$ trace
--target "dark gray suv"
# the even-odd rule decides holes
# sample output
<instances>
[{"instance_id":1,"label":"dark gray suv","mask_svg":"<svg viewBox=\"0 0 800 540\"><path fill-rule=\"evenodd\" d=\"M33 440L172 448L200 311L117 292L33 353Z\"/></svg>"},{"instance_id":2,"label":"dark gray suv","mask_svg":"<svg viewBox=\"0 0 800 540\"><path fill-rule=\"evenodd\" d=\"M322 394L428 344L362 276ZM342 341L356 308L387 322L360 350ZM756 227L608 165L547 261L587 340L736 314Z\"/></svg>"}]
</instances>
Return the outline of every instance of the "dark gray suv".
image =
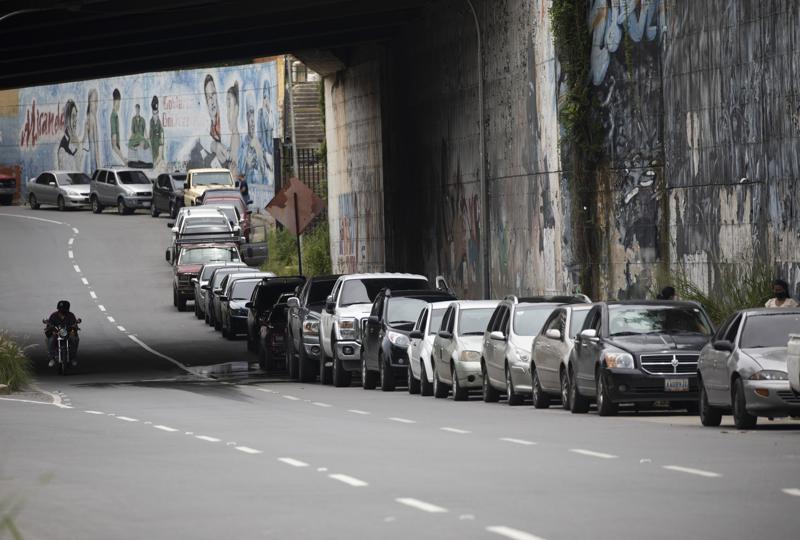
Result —
<instances>
[{"instance_id":1,"label":"dark gray suv","mask_svg":"<svg viewBox=\"0 0 800 540\"><path fill-rule=\"evenodd\" d=\"M93 213L101 213L106 206L115 206L120 214L130 214L139 208L150 209L153 196L153 184L143 171L137 169L119 168L112 169L97 169L93 175L90 184L90 197Z\"/></svg>"}]
</instances>

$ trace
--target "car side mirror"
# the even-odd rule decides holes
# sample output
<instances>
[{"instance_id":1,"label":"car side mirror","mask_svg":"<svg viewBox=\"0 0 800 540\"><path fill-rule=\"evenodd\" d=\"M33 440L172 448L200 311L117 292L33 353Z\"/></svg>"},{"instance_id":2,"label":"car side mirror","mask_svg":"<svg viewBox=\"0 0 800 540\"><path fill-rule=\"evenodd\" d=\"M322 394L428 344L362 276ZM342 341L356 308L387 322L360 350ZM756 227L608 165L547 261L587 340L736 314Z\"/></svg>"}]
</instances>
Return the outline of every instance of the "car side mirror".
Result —
<instances>
[{"instance_id":1,"label":"car side mirror","mask_svg":"<svg viewBox=\"0 0 800 540\"><path fill-rule=\"evenodd\" d=\"M198 282L199 282L197 278L191 278L190 282L194 285L198 284Z\"/></svg>"},{"instance_id":2,"label":"car side mirror","mask_svg":"<svg viewBox=\"0 0 800 540\"><path fill-rule=\"evenodd\" d=\"M597 338L597 331L594 329L586 329L582 331L581 330L580 336L583 338L592 340Z\"/></svg>"},{"instance_id":3,"label":"car side mirror","mask_svg":"<svg viewBox=\"0 0 800 540\"><path fill-rule=\"evenodd\" d=\"M168 248L165 253L165 258L167 262L171 262L172 258L171 256L171 252Z\"/></svg>"},{"instance_id":4,"label":"car side mirror","mask_svg":"<svg viewBox=\"0 0 800 540\"><path fill-rule=\"evenodd\" d=\"M248 210L246 213L248 214L246 215L250 215L252 214L252 210Z\"/></svg>"},{"instance_id":5,"label":"car side mirror","mask_svg":"<svg viewBox=\"0 0 800 540\"><path fill-rule=\"evenodd\" d=\"M720 351L732 352L734 349L733 343L729 341L725 340L717 340L719 341L714 341L712 345L715 350Z\"/></svg>"},{"instance_id":6,"label":"car side mirror","mask_svg":"<svg viewBox=\"0 0 800 540\"><path fill-rule=\"evenodd\" d=\"M423 333L422 332L418 330L414 330L409 334L409 338L412 339L423 339L424 337Z\"/></svg>"},{"instance_id":7,"label":"car side mirror","mask_svg":"<svg viewBox=\"0 0 800 540\"><path fill-rule=\"evenodd\" d=\"M82 323L82 319L80 318L79 318L75 321L79 324Z\"/></svg>"},{"instance_id":8,"label":"car side mirror","mask_svg":"<svg viewBox=\"0 0 800 540\"><path fill-rule=\"evenodd\" d=\"M329 314L334 314L335 312L335 303L332 296L328 296L326 300L325 311Z\"/></svg>"},{"instance_id":9,"label":"car side mirror","mask_svg":"<svg viewBox=\"0 0 800 540\"><path fill-rule=\"evenodd\" d=\"M378 316L372 315L368 317L368 324L370 327L374 327L379 325L380 324L380 320Z\"/></svg>"},{"instance_id":10,"label":"car side mirror","mask_svg":"<svg viewBox=\"0 0 800 540\"><path fill-rule=\"evenodd\" d=\"M166 226L171 229L175 227L175 223L173 222L167 222Z\"/></svg>"},{"instance_id":11,"label":"car side mirror","mask_svg":"<svg viewBox=\"0 0 800 540\"><path fill-rule=\"evenodd\" d=\"M220 296L222 292L222 289L220 288L218 288L213 290L213 294Z\"/></svg>"},{"instance_id":12,"label":"car side mirror","mask_svg":"<svg viewBox=\"0 0 800 540\"><path fill-rule=\"evenodd\" d=\"M253 304L252 302L248 302L245 304L245 308L249 309L253 308Z\"/></svg>"},{"instance_id":13,"label":"car side mirror","mask_svg":"<svg viewBox=\"0 0 800 540\"><path fill-rule=\"evenodd\" d=\"M226 302L230 299L228 297L224 295L220 295L219 298L220 301L222 302Z\"/></svg>"},{"instance_id":14,"label":"car side mirror","mask_svg":"<svg viewBox=\"0 0 800 540\"><path fill-rule=\"evenodd\" d=\"M42 319L42 323L44 324L48 324L49 321L46 319Z\"/></svg>"},{"instance_id":15,"label":"car side mirror","mask_svg":"<svg viewBox=\"0 0 800 540\"><path fill-rule=\"evenodd\" d=\"M548 338L556 340L560 340L561 338L561 334L560 330L556 329L548 329L545 334Z\"/></svg>"},{"instance_id":16,"label":"car side mirror","mask_svg":"<svg viewBox=\"0 0 800 540\"><path fill-rule=\"evenodd\" d=\"M184 182L183 187L185 189L189 189L189 182Z\"/></svg>"},{"instance_id":17,"label":"car side mirror","mask_svg":"<svg viewBox=\"0 0 800 540\"><path fill-rule=\"evenodd\" d=\"M202 290L206 290L206 291L210 290L210 286L207 284L203 285L201 287Z\"/></svg>"},{"instance_id":18,"label":"car side mirror","mask_svg":"<svg viewBox=\"0 0 800 540\"><path fill-rule=\"evenodd\" d=\"M445 330L441 330L438 332L438 336L443 339L452 339L453 335L452 332L450 332Z\"/></svg>"},{"instance_id":19,"label":"car side mirror","mask_svg":"<svg viewBox=\"0 0 800 540\"><path fill-rule=\"evenodd\" d=\"M290 297L287 301L287 306L290 308L299 308L300 306L299 299L296 297Z\"/></svg>"},{"instance_id":20,"label":"car side mirror","mask_svg":"<svg viewBox=\"0 0 800 540\"><path fill-rule=\"evenodd\" d=\"M492 331L490 334L490 338L494 340L500 341L504 341L505 339L505 335L500 331Z\"/></svg>"}]
</instances>

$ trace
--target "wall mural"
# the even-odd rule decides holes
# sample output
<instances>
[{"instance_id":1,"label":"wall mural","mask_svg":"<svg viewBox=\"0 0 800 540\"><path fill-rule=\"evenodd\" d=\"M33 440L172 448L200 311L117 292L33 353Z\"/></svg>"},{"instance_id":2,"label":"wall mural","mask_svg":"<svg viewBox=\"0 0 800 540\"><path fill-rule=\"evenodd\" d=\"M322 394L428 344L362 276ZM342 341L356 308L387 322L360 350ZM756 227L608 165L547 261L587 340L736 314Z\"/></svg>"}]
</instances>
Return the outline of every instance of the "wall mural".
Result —
<instances>
[{"instance_id":1,"label":"wall mural","mask_svg":"<svg viewBox=\"0 0 800 540\"><path fill-rule=\"evenodd\" d=\"M49 169L80 170L90 174L100 166L126 166L144 169L151 177L163 172L201 167L222 167L230 169L235 178L246 178L255 207L263 208L274 195L274 139L276 135L277 115L276 66L274 61L250 65L128 76L23 89L19 91L19 137L18 158L25 180ZM6 145L1 159L5 162L14 162Z\"/></svg>"}]
</instances>

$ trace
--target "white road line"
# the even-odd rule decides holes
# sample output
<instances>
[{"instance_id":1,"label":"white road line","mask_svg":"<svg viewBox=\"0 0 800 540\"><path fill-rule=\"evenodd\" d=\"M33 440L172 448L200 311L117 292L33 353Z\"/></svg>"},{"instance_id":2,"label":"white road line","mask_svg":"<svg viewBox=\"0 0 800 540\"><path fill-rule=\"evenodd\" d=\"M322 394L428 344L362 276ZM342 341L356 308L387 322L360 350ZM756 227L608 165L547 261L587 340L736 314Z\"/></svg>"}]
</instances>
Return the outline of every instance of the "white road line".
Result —
<instances>
[{"instance_id":1,"label":"white road line","mask_svg":"<svg viewBox=\"0 0 800 540\"><path fill-rule=\"evenodd\" d=\"M84 277L82 277L81 280L84 285L88 286L89 284L88 279Z\"/></svg>"},{"instance_id":2,"label":"white road line","mask_svg":"<svg viewBox=\"0 0 800 540\"><path fill-rule=\"evenodd\" d=\"M0 216L9 217L14 217L19 218L39 221L44 222L61 225L65 225L63 222L46 219L29 216L26 216L14 214L0 213Z\"/></svg>"},{"instance_id":3,"label":"white road line","mask_svg":"<svg viewBox=\"0 0 800 540\"><path fill-rule=\"evenodd\" d=\"M180 431L177 429L162 425L154 425L153 428L168 432L175 432Z\"/></svg>"},{"instance_id":4,"label":"white road line","mask_svg":"<svg viewBox=\"0 0 800 540\"><path fill-rule=\"evenodd\" d=\"M275 391L270 389L262 388L258 387L260 388L255 388L258 390L266 393L270 393L274 394L278 392Z\"/></svg>"},{"instance_id":5,"label":"white road line","mask_svg":"<svg viewBox=\"0 0 800 540\"><path fill-rule=\"evenodd\" d=\"M196 437L197 439L209 442L220 442L221 439L209 436L201 435L197 435Z\"/></svg>"},{"instance_id":6,"label":"white road line","mask_svg":"<svg viewBox=\"0 0 800 540\"><path fill-rule=\"evenodd\" d=\"M460 434L467 434L472 433L470 432L472 431L455 428L449 427L441 427L440 430L453 433Z\"/></svg>"},{"instance_id":7,"label":"white road line","mask_svg":"<svg viewBox=\"0 0 800 540\"><path fill-rule=\"evenodd\" d=\"M309 466L308 464L302 461L291 458L285 457L281 458L278 458L278 461L282 462L288 465L295 467L305 467Z\"/></svg>"},{"instance_id":8,"label":"white road line","mask_svg":"<svg viewBox=\"0 0 800 540\"><path fill-rule=\"evenodd\" d=\"M371 413L367 411L360 410L354 409L348 409L347 412L348 412L361 415L370 415Z\"/></svg>"},{"instance_id":9,"label":"white road line","mask_svg":"<svg viewBox=\"0 0 800 540\"><path fill-rule=\"evenodd\" d=\"M800 497L800 489L796 488L785 488L787 489L782 489L782 492L786 494L791 496Z\"/></svg>"},{"instance_id":10,"label":"white road line","mask_svg":"<svg viewBox=\"0 0 800 540\"><path fill-rule=\"evenodd\" d=\"M138 422L138 419L128 417L124 416L116 416L117 419L129 422Z\"/></svg>"},{"instance_id":11,"label":"white road line","mask_svg":"<svg viewBox=\"0 0 800 540\"><path fill-rule=\"evenodd\" d=\"M77 265L73 265L74 270L78 273L81 273L81 270L79 266Z\"/></svg>"},{"instance_id":12,"label":"white road line","mask_svg":"<svg viewBox=\"0 0 800 540\"><path fill-rule=\"evenodd\" d=\"M505 526L490 526L486 528L486 531L515 540L543 540L542 538L526 532Z\"/></svg>"},{"instance_id":13,"label":"white road line","mask_svg":"<svg viewBox=\"0 0 800 540\"><path fill-rule=\"evenodd\" d=\"M401 423L412 424L416 423L416 421L414 420L398 417L389 417L388 420Z\"/></svg>"},{"instance_id":14,"label":"white road line","mask_svg":"<svg viewBox=\"0 0 800 540\"><path fill-rule=\"evenodd\" d=\"M444 513L448 512L448 510L439 506L416 499L412 498L397 498L396 501L401 504L421 510L425 512L434 513Z\"/></svg>"},{"instance_id":15,"label":"white road line","mask_svg":"<svg viewBox=\"0 0 800 540\"><path fill-rule=\"evenodd\" d=\"M105 309L104 305L99 305L97 306L98 308L101 312L105 312L106 311L106 307Z\"/></svg>"},{"instance_id":16,"label":"white road line","mask_svg":"<svg viewBox=\"0 0 800 540\"><path fill-rule=\"evenodd\" d=\"M368 483L356 478L347 475L341 474L329 474L329 478L339 481L354 487L363 487L368 485Z\"/></svg>"},{"instance_id":17,"label":"white road line","mask_svg":"<svg viewBox=\"0 0 800 540\"><path fill-rule=\"evenodd\" d=\"M669 470L691 474L704 477L712 478L721 477L722 475L714 472L691 468L684 467L675 465L668 465L663 467L664 469Z\"/></svg>"},{"instance_id":18,"label":"white road line","mask_svg":"<svg viewBox=\"0 0 800 540\"><path fill-rule=\"evenodd\" d=\"M68 242L68 245L71 246L73 245L74 241L74 237L71 237Z\"/></svg>"},{"instance_id":19,"label":"white road line","mask_svg":"<svg viewBox=\"0 0 800 540\"><path fill-rule=\"evenodd\" d=\"M114 318L111 316L107 316L107 320L112 324L116 322Z\"/></svg>"},{"instance_id":20,"label":"white road line","mask_svg":"<svg viewBox=\"0 0 800 540\"><path fill-rule=\"evenodd\" d=\"M570 449L570 452L588 456L593 457L604 459L613 459L618 457L618 456L610 454L588 450L582 449Z\"/></svg>"},{"instance_id":21,"label":"white road line","mask_svg":"<svg viewBox=\"0 0 800 540\"><path fill-rule=\"evenodd\" d=\"M68 258L72 259L74 258L74 254L72 250L68 250Z\"/></svg>"},{"instance_id":22,"label":"white road line","mask_svg":"<svg viewBox=\"0 0 800 540\"><path fill-rule=\"evenodd\" d=\"M500 438L499 440L506 442L523 445L533 445L537 444L536 442L515 438L510 438L506 437L504 438Z\"/></svg>"},{"instance_id":23,"label":"white road line","mask_svg":"<svg viewBox=\"0 0 800 540\"><path fill-rule=\"evenodd\" d=\"M55 403L39 401L30 400L13 398L0 397L0 401L4 401L19 402L35 404L51 406L56 406L60 408L67 409L72 409L73 407L61 404L57 405Z\"/></svg>"},{"instance_id":24,"label":"white road line","mask_svg":"<svg viewBox=\"0 0 800 540\"><path fill-rule=\"evenodd\" d=\"M89 414L98 415L103 415L106 414L100 411L90 410L89 410L85 410L84 412Z\"/></svg>"},{"instance_id":25,"label":"white road line","mask_svg":"<svg viewBox=\"0 0 800 540\"><path fill-rule=\"evenodd\" d=\"M236 446L235 449L248 454L260 454L263 452L262 451L248 447L244 446Z\"/></svg>"},{"instance_id":26,"label":"white road line","mask_svg":"<svg viewBox=\"0 0 800 540\"><path fill-rule=\"evenodd\" d=\"M79 229L78 229L74 227L72 229L75 234L78 235L79 233Z\"/></svg>"},{"instance_id":27,"label":"white road line","mask_svg":"<svg viewBox=\"0 0 800 540\"><path fill-rule=\"evenodd\" d=\"M312 405L325 408L334 407L330 404L329 404L321 402L312 402Z\"/></svg>"},{"instance_id":28,"label":"white road line","mask_svg":"<svg viewBox=\"0 0 800 540\"><path fill-rule=\"evenodd\" d=\"M118 324L117 329L122 332L127 332L127 331L123 326L119 326Z\"/></svg>"},{"instance_id":29,"label":"white road line","mask_svg":"<svg viewBox=\"0 0 800 540\"><path fill-rule=\"evenodd\" d=\"M52 402L51 404L57 407L62 408L73 408L70 406L62 404L62 399L59 394L50 392L42 389L35 385L30 385L31 388L39 392L47 395L51 398Z\"/></svg>"},{"instance_id":30,"label":"white road line","mask_svg":"<svg viewBox=\"0 0 800 540\"><path fill-rule=\"evenodd\" d=\"M188 369L185 365L171 357L164 354L152 348L133 335L128 335L129 338L136 343L145 350L150 353L172 363L188 373L189 373L203 379L210 379L209 377L195 373Z\"/></svg>"},{"instance_id":31,"label":"white road line","mask_svg":"<svg viewBox=\"0 0 800 540\"><path fill-rule=\"evenodd\" d=\"M96 293L92 290L90 290L89 293L91 298L96 300L97 298L97 297Z\"/></svg>"},{"instance_id":32,"label":"white road line","mask_svg":"<svg viewBox=\"0 0 800 540\"><path fill-rule=\"evenodd\" d=\"M283 397L286 399L294 401L299 401L301 398L291 395L285 395L281 397Z\"/></svg>"}]
</instances>

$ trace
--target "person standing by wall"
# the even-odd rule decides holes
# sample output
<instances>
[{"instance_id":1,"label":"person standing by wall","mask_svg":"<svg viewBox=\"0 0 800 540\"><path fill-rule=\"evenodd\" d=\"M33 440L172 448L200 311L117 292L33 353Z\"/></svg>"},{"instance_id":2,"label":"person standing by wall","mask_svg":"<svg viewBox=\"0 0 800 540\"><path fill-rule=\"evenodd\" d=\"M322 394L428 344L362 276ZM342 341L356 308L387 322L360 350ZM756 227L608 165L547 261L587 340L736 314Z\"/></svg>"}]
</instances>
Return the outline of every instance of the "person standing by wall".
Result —
<instances>
[{"instance_id":1,"label":"person standing by wall","mask_svg":"<svg viewBox=\"0 0 800 540\"><path fill-rule=\"evenodd\" d=\"M231 172L232 177L236 179L239 175L238 170L238 159L241 142L241 136L238 129L239 107L239 102L240 98L238 80L228 89L226 101L227 107L227 118L230 136L228 151L228 161L226 165Z\"/></svg>"},{"instance_id":2,"label":"person standing by wall","mask_svg":"<svg viewBox=\"0 0 800 540\"><path fill-rule=\"evenodd\" d=\"M58 169L68 171L77 171L82 170L81 153L81 141L77 134L77 118L78 110L74 101L70 99L66 103L64 111L65 132L60 142L57 152L57 165Z\"/></svg>"},{"instance_id":3,"label":"person standing by wall","mask_svg":"<svg viewBox=\"0 0 800 540\"><path fill-rule=\"evenodd\" d=\"M152 97L151 104L151 116L149 130L149 138L153 168L157 170L164 161L164 130L159 115L159 103L157 95Z\"/></svg>"},{"instance_id":4,"label":"person standing by wall","mask_svg":"<svg viewBox=\"0 0 800 540\"><path fill-rule=\"evenodd\" d=\"M84 171L90 175L100 166L101 162L100 156L98 128L97 122L98 102L98 91L93 87L88 93L87 102L87 114L82 143L83 148L88 152L84 167Z\"/></svg>"},{"instance_id":5,"label":"person standing by wall","mask_svg":"<svg viewBox=\"0 0 800 540\"><path fill-rule=\"evenodd\" d=\"M766 302L765 307L770 308L793 308L800 307L799 303L789 295L789 287L786 281L782 279L775 279L773 282L773 289L774 297Z\"/></svg>"},{"instance_id":6,"label":"person standing by wall","mask_svg":"<svg viewBox=\"0 0 800 540\"><path fill-rule=\"evenodd\" d=\"M146 137L146 123L140 112L140 106L137 102L135 105L135 113L131 122L131 134L128 141L129 157L129 166L140 168L148 168L152 167L152 162L148 161L148 155L149 143Z\"/></svg>"},{"instance_id":7,"label":"person standing by wall","mask_svg":"<svg viewBox=\"0 0 800 540\"><path fill-rule=\"evenodd\" d=\"M110 117L110 126L112 153L118 160L120 165L125 165L127 161L121 150L120 143L120 127L119 114L121 102L121 95L119 89L115 88L113 92L113 100L112 111Z\"/></svg>"}]
</instances>

